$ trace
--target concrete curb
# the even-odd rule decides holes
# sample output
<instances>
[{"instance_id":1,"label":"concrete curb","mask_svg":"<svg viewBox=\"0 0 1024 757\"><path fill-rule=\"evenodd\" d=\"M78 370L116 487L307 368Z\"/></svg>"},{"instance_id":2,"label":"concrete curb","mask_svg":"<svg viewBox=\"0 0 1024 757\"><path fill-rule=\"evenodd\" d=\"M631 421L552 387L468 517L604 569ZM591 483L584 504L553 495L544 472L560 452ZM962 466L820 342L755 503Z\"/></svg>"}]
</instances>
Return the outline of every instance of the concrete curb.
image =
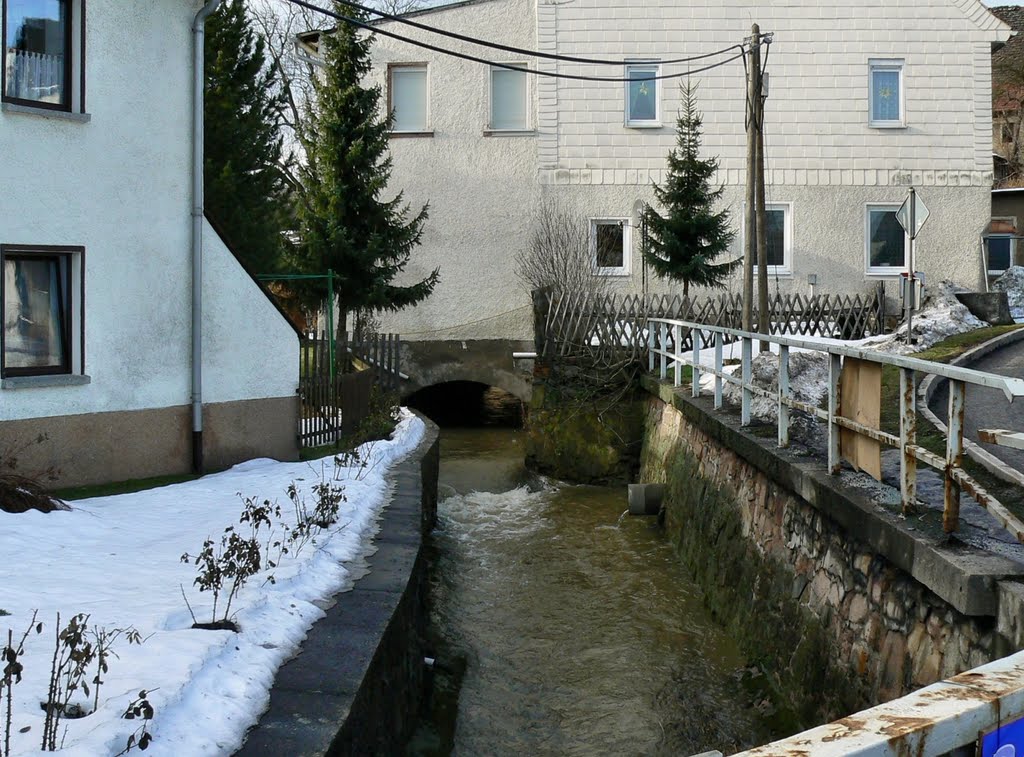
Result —
<instances>
[{"instance_id":1,"label":"concrete curb","mask_svg":"<svg viewBox=\"0 0 1024 757\"><path fill-rule=\"evenodd\" d=\"M333 596L325 617L312 626L297 655L277 670L268 708L249 732L236 757L355 755L402 753L418 718L424 678L423 641L426 619L426 562L423 538L433 527L436 516L439 451L437 426L421 416L427 426L423 439L414 451L392 468L387 477L394 494L382 513L379 531L372 543L376 550L368 559L371 571L356 581L352 589Z\"/></svg>"},{"instance_id":2,"label":"concrete curb","mask_svg":"<svg viewBox=\"0 0 1024 757\"><path fill-rule=\"evenodd\" d=\"M1024 475L999 459L970 439L964 438L964 447L966 455L1002 481L1024 487ZM1001 348L1024 340L1024 326L1016 330L999 336L978 345L952 361L952 365L967 367L978 360ZM948 432L947 426L930 410L930 402L946 378L930 375L922 381L918 391L923 402L919 408L921 415L944 435Z\"/></svg>"}]
</instances>

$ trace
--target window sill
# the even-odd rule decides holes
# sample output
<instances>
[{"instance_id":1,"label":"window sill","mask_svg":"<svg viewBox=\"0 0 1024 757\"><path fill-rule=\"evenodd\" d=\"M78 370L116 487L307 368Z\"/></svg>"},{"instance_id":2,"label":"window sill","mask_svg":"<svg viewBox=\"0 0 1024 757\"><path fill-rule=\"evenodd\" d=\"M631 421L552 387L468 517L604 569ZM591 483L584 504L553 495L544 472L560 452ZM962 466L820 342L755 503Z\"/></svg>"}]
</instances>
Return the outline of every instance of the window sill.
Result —
<instances>
[{"instance_id":1,"label":"window sill","mask_svg":"<svg viewBox=\"0 0 1024 757\"><path fill-rule=\"evenodd\" d=\"M908 129L907 124L900 122L869 122L869 128L883 130L887 129L894 130Z\"/></svg>"},{"instance_id":2,"label":"window sill","mask_svg":"<svg viewBox=\"0 0 1024 757\"><path fill-rule=\"evenodd\" d=\"M430 138L434 136L434 132L432 131L400 132L392 131L389 135L390 138Z\"/></svg>"},{"instance_id":3,"label":"window sill","mask_svg":"<svg viewBox=\"0 0 1024 757\"><path fill-rule=\"evenodd\" d=\"M784 271L774 271L770 269L767 272L767 277L771 279L793 279L794 276L793 272L788 270ZM753 273L756 280L759 273L756 264Z\"/></svg>"},{"instance_id":4,"label":"window sill","mask_svg":"<svg viewBox=\"0 0 1024 757\"><path fill-rule=\"evenodd\" d=\"M631 276L631 272L627 270L617 269L598 269L593 272L593 276L604 277L627 277Z\"/></svg>"},{"instance_id":5,"label":"window sill","mask_svg":"<svg viewBox=\"0 0 1024 757\"><path fill-rule=\"evenodd\" d=\"M482 133L484 137L521 137L536 136L536 131L531 129L484 129Z\"/></svg>"},{"instance_id":6,"label":"window sill","mask_svg":"<svg viewBox=\"0 0 1024 757\"><path fill-rule=\"evenodd\" d=\"M77 386L91 384L91 377L87 375L75 374L55 374L57 375L20 376L5 378L0 381L0 390L12 390L38 388Z\"/></svg>"},{"instance_id":7,"label":"window sill","mask_svg":"<svg viewBox=\"0 0 1024 757\"><path fill-rule=\"evenodd\" d=\"M623 126L628 129L659 129L663 128L663 124L659 122L654 122L646 123L640 122L634 123L628 122Z\"/></svg>"},{"instance_id":8,"label":"window sill","mask_svg":"<svg viewBox=\"0 0 1024 757\"><path fill-rule=\"evenodd\" d=\"M890 271L870 270L865 272L865 278L882 279L882 278L893 279L897 278L906 273L906 269L897 269Z\"/></svg>"},{"instance_id":9,"label":"window sill","mask_svg":"<svg viewBox=\"0 0 1024 757\"><path fill-rule=\"evenodd\" d=\"M52 119L70 121L84 123L91 121L91 114L87 113L79 113L35 107L13 103L3 102L0 105L0 111L7 113L22 114Z\"/></svg>"}]
</instances>

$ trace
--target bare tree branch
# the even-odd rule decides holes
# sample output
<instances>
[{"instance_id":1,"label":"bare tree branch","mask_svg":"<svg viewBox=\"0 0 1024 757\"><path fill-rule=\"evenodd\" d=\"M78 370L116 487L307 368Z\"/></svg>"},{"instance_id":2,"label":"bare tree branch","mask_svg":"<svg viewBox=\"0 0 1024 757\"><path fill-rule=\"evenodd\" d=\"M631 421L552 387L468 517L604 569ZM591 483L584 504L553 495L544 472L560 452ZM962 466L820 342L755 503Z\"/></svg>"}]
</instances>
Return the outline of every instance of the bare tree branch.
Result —
<instances>
[{"instance_id":1,"label":"bare tree branch","mask_svg":"<svg viewBox=\"0 0 1024 757\"><path fill-rule=\"evenodd\" d=\"M557 294L599 296L608 290L607 278L595 275L588 220L580 214L570 212L552 199L546 199L540 207L534 222L528 248L516 255L516 275L531 290L549 287Z\"/></svg>"}]
</instances>

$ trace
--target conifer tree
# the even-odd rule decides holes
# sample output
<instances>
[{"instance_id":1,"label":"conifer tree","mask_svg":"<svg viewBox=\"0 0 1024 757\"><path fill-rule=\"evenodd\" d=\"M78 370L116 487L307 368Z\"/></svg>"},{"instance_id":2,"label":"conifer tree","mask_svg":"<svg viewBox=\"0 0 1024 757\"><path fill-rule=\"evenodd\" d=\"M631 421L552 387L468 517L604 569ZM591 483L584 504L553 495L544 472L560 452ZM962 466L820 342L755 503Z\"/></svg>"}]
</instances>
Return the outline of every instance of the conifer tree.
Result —
<instances>
[{"instance_id":1,"label":"conifer tree","mask_svg":"<svg viewBox=\"0 0 1024 757\"><path fill-rule=\"evenodd\" d=\"M337 276L334 287L339 305L338 331L346 330L347 315L357 309L396 310L418 303L430 295L438 280L438 269L418 282L398 286L394 280L407 266L413 249L419 244L428 210L426 205L413 215L401 192L387 200L391 163L388 148L391 115L381 111L381 87L365 83L371 68L370 49L373 38L342 22L334 32L322 36L323 76L315 82L315 96L302 138L307 159L299 212L302 229L297 261L307 273L325 273L330 268ZM341 15L357 15L357 11L335 2L333 7ZM325 287L317 287L316 294L323 298Z\"/></svg>"},{"instance_id":2,"label":"conifer tree","mask_svg":"<svg viewBox=\"0 0 1024 757\"><path fill-rule=\"evenodd\" d=\"M710 181L719 166L717 158L702 159L700 154L702 117L697 108L697 85L688 81L680 87L682 106L677 119L677 146L668 155L668 174L664 185L654 187L655 196L665 215L660 214L648 205L643 212L645 252L646 261L658 275L682 283L684 296L689 294L690 285L714 288L722 287L731 271L739 264L740 260L716 263L716 259L728 249L734 237L727 210L715 211L715 205L723 193L723 188L712 189Z\"/></svg>"},{"instance_id":3,"label":"conifer tree","mask_svg":"<svg viewBox=\"0 0 1024 757\"><path fill-rule=\"evenodd\" d=\"M207 21L205 41L205 146L204 179L206 213L250 269L257 273L269 273L278 269L286 242L282 232L290 227L291 206L283 174L279 168L282 146L278 117L282 104L276 69L267 66L264 40L254 33L244 0L227 0Z\"/></svg>"}]
</instances>

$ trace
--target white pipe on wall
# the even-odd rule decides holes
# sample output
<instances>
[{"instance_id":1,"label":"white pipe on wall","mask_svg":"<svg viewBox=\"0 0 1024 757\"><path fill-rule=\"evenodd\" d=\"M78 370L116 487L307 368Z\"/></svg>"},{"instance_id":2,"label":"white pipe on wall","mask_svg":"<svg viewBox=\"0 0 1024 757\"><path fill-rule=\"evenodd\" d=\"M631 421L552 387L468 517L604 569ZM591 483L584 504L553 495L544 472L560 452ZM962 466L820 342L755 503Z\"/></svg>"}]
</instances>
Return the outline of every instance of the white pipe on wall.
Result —
<instances>
[{"instance_id":1,"label":"white pipe on wall","mask_svg":"<svg viewBox=\"0 0 1024 757\"><path fill-rule=\"evenodd\" d=\"M204 199L204 104L205 74L204 57L205 21L220 6L221 0L208 0L195 16L193 27L194 55L193 86L192 187L191 239L192 269L192 317L191 321L192 339L191 357L192 363L191 396L192 440L192 465L195 472L203 472L202 365L202 286Z\"/></svg>"}]
</instances>

